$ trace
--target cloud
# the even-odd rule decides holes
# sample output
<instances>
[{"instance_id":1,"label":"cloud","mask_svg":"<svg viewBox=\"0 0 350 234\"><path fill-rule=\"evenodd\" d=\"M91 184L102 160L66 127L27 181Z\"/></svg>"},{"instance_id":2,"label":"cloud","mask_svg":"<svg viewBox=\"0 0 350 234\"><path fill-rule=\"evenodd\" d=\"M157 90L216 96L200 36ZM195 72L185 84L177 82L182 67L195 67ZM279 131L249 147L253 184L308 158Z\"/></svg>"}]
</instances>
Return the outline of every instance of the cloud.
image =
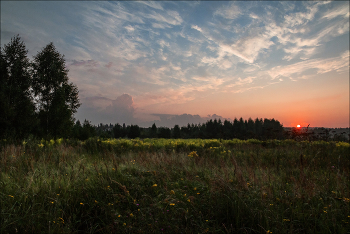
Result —
<instances>
[{"instance_id":1,"label":"cloud","mask_svg":"<svg viewBox=\"0 0 350 234\"><path fill-rule=\"evenodd\" d=\"M93 124L106 123L113 123L111 124L119 123L134 124L138 121L134 117L135 109L133 99L129 94L124 94L119 96L114 100L101 96L97 96L87 97L81 100L82 102L82 106L79 110L76 116L79 119L83 120L83 118L90 120Z\"/></svg>"},{"instance_id":2,"label":"cloud","mask_svg":"<svg viewBox=\"0 0 350 234\"><path fill-rule=\"evenodd\" d=\"M135 31L135 28L130 25L126 26L125 28L128 32L132 32Z\"/></svg>"},{"instance_id":3,"label":"cloud","mask_svg":"<svg viewBox=\"0 0 350 234\"><path fill-rule=\"evenodd\" d=\"M192 25L191 28L196 30L200 32L202 32L202 30L199 26L195 25Z\"/></svg>"},{"instance_id":4,"label":"cloud","mask_svg":"<svg viewBox=\"0 0 350 234\"><path fill-rule=\"evenodd\" d=\"M335 9L328 10L322 17L323 18L329 19L329 20L337 17L340 16L344 18L349 18L349 3L347 2L346 6L342 5Z\"/></svg>"},{"instance_id":5,"label":"cloud","mask_svg":"<svg viewBox=\"0 0 350 234\"><path fill-rule=\"evenodd\" d=\"M169 11L158 13L154 11L148 14L145 13L141 13L140 15L146 18L155 20L158 24L159 25L163 23L167 23L166 24L175 26L176 25L181 25L183 21L181 16L180 16L178 12L169 10Z\"/></svg>"},{"instance_id":6,"label":"cloud","mask_svg":"<svg viewBox=\"0 0 350 234\"><path fill-rule=\"evenodd\" d=\"M316 69L317 73L313 75L326 73L332 71L343 72L349 69L349 51L342 53L342 56L332 58L324 59L313 59L296 63L290 65L284 66L278 66L273 68L268 71L269 75L274 79L281 77L290 77L291 79L292 75L296 75L300 77L308 78L310 75L303 75L303 73L310 69Z\"/></svg>"},{"instance_id":7,"label":"cloud","mask_svg":"<svg viewBox=\"0 0 350 234\"><path fill-rule=\"evenodd\" d=\"M241 15L241 11L239 7L237 6L235 2L233 4L232 2L229 6L225 5L222 7L216 10L213 15L215 16L218 15L224 18L232 20L237 18L237 17Z\"/></svg>"},{"instance_id":8,"label":"cloud","mask_svg":"<svg viewBox=\"0 0 350 234\"><path fill-rule=\"evenodd\" d=\"M152 8L160 10L163 10L163 8L159 2L149 1L140 1L140 3L144 4Z\"/></svg>"},{"instance_id":9,"label":"cloud","mask_svg":"<svg viewBox=\"0 0 350 234\"><path fill-rule=\"evenodd\" d=\"M225 119L221 116L215 114L206 116L207 117L202 117L198 115L184 114L179 115L163 114L151 114L156 117L158 118L154 120L146 122L140 123L140 126L146 127L150 127L153 123L155 123L157 127L165 127L172 128L176 125L178 125L181 127L186 126L189 124L201 124L206 122L211 119L219 119L223 120Z\"/></svg>"}]
</instances>

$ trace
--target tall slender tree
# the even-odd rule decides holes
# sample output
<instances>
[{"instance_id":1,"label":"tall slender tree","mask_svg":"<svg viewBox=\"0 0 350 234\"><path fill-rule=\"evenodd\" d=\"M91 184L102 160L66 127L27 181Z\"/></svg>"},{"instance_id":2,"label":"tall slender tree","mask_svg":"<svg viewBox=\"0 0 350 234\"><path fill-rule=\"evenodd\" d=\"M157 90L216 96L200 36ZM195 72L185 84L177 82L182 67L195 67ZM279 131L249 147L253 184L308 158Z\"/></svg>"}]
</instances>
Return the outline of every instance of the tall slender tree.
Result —
<instances>
[{"instance_id":1,"label":"tall slender tree","mask_svg":"<svg viewBox=\"0 0 350 234\"><path fill-rule=\"evenodd\" d=\"M18 35L17 35L6 45L1 50L1 76L0 81L1 85L0 92L0 110L1 114L0 121L0 133L1 137L15 137L22 138L28 135L35 124L34 114L35 109L30 89L32 81L30 71L30 63L27 55L28 51L27 51L24 43Z\"/></svg>"},{"instance_id":2,"label":"tall slender tree","mask_svg":"<svg viewBox=\"0 0 350 234\"><path fill-rule=\"evenodd\" d=\"M61 136L68 137L74 124L74 120L73 116L80 105L77 88L73 83L69 83L68 70L65 65L65 61L64 56L59 53L52 42L45 47L34 57L33 68L33 89L36 99L36 106L38 113L42 135L46 136L57 137Z\"/></svg>"}]
</instances>

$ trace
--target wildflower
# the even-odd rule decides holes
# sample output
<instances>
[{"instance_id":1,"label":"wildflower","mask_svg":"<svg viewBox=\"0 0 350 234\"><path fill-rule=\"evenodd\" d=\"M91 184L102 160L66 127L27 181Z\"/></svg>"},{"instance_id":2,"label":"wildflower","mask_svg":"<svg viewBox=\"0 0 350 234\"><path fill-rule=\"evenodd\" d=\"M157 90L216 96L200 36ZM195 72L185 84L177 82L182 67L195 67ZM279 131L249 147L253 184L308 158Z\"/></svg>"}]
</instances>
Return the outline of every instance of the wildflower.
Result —
<instances>
[{"instance_id":1,"label":"wildflower","mask_svg":"<svg viewBox=\"0 0 350 234\"><path fill-rule=\"evenodd\" d=\"M131 212L130 215L130 217L133 217L134 216Z\"/></svg>"},{"instance_id":2,"label":"wildflower","mask_svg":"<svg viewBox=\"0 0 350 234\"><path fill-rule=\"evenodd\" d=\"M54 202L50 202L53 204L54 204Z\"/></svg>"},{"instance_id":3,"label":"wildflower","mask_svg":"<svg viewBox=\"0 0 350 234\"><path fill-rule=\"evenodd\" d=\"M121 217L121 215L118 215L118 217Z\"/></svg>"},{"instance_id":4,"label":"wildflower","mask_svg":"<svg viewBox=\"0 0 350 234\"><path fill-rule=\"evenodd\" d=\"M270 206L273 206L273 204L270 204Z\"/></svg>"},{"instance_id":5,"label":"wildflower","mask_svg":"<svg viewBox=\"0 0 350 234\"><path fill-rule=\"evenodd\" d=\"M196 186L194 189L195 190L197 190Z\"/></svg>"},{"instance_id":6,"label":"wildflower","mask_svg":"<svg viewBox=\"0 0 350 234\"><path fill-rule=\"evenodd\" d=\"M205 221L208 222L208 220Z\"/></svg>"},{"instance_id":7,"label":"wildflower","mask_svg":"<svg viewBox=\"0 0 350 234\"><path fill-rule=\"evenodd\" d=\"M157 187L157 184L155 184L151 187Z\"/></svg>"},{"instance_id":8,"label":"wildflower","mask_svg":"<svg viewBox=\"0 0 350 234\"><path fill-rule=\"evenodd\" d=\"M191 202L189 198L187 201L190 202Z\"/></svg>"},{"instance_id":9,"label":"wildflower","mask_svg":"<svg viewBox=\"0 0 350 234\"><path fill-rule=\"evenodd\" d=\"M80 203L80 205L85 205L82 203Z\"/></svg>"},{"instance_id":10,"label":"wildflower","mask_svg":"<svg viewBox=\"0 0 350 234\"><path fill-rule=\"evenodd\" d=\"M112 168L112 170L115 170L115 168Z\"/></svg>"},{"instance_id":11,"label":"wildflower","mask_svg":"<svg viewBox=\"0 0 350 234\"><path fill-rule=\"evenodd\" d=\"M171 206L174 206L176 204L174 203L170 203Z\"/></svg>"},{"instance_id":12,"label":"wildflower","mask_svg":"<svg viewBox=\"0 0 350 234\"><path fill-rule=\"evenodd\" d=\"M186 197L186 194L182 195L185 197Z\"/></svg>"},{"instance_id":13,"label":"wildflower","mask_svg":"<svg viewBox=\"0 0 350 234\"><path fill-rule=\"evenodd\" d=\"M198 196L200 193L197 193Z\"/></svg>"},{"instance_id":14,"label":"wildflower","mask_svg":"<svg viewBox=\"0 0 350 234\"><path fill-rule=\"evenodd\" d=\"M326 213L328 212L324 210L323 212Z\"/></svg>"},{"instance_id":15,"label":"wildflower","mask_svg":"<svg viewBox=\"0 0 350 234\"><path fill-rule=\"evenodd\" d=\"M60 194L57 194L58 197Z\"/></svg>"},{"instance_id":16,"label":"wildflower","mask_svg":"<svg viewBox=\"0 0 350 234\"><path fill-rule=\"evenodd\" d=\"M7 196L14 198L14 196L10 195Z\"/></svg>"},{"instance_id":17,"label":"wildflower","mask_svg":"<svg viewBox=\"0 0 350 234\"><path fill-rule=\"evenodd\" d=\"M126 223L123 223L123 226L126 226Z\"/></svg>"},{"instance_id":18,"label":"wildflower","mask_svg":"<svg viewBox=\"0 0 350 234\"><path fill-rule=\"evenodd\" d=\"M174 190L172 190L171 189L170 194L175 194Z\"/></svg>"},{"instance_id":19,"label":"wildflower","mask_svg":"<svg viewBox=\"0 0 350 234\"><path fill-rule=\"evenodd\" d=\"M272 233L269 229L266 233L268 234Z\"/></svg>"},{"instance_id":20,"label":"wildflower","mask_svg":"<svg viewBox=\"0 0 350 234\"><path fill-rule=\"evenodd\" d=\"M191 151L193 152L189 153L188 157L192 157L190 158L194 157L198 157L198 155L196 151Z\"/></svg>"},{"instance_id":21,"label":"wildflower","mask_svg":"<svg viewBox=\"0 0 350 234\"><path fill-rule=\"evenodd\" d=\"M284 222L289 222L291 220L289 219L283 219Z\"/></svg>"},{"instance_id":22,"label":"wildflower","mask_svg":"<svg viewBox=\"0 0 350 234\"><path fill-rule=\"evenodd\" d=\"M98 203L97 199L96 201L95 199L95 203Z\"/></svg>"}]
</instances>

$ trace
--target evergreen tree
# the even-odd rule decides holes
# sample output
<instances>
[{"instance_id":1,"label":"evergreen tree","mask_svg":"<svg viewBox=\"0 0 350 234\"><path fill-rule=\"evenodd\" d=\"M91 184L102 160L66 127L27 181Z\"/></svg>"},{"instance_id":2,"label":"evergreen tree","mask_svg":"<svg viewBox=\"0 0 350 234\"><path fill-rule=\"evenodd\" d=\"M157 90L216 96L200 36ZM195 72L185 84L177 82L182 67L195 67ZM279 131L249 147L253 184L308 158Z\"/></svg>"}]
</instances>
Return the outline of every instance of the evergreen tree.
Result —
<instances>
[{"instance_id":1,"label":"evergreen tree","mask_svg":"<svg viewBox=\"0 0 350 234\"><path fill-rule=\"evenodd\" d=\"M114 137L115 138L121 138L122 136L122 126L118 123L116 124L115 124L112 131L113 131Z\"/></svg>"},{"instance_id":2,"label":"evergreen tree","mask_svg":"<svg viewBox=\"0 0 350 234\"><path fill-rule=\"evenodd\" d=\"M171 130L169 128L165 127L161 127L157 129L159 130L158 134L158 137L161 138L171 138Z\"/></svg>"},{"instance_id":3,"label":"evergreen tree","mask_svg":"<svg viewBox=\"0 0 350 234\"><path fill-rule=\"evenodd\" d=\"M73 116L80 105L78 95L78 89L73 83L69 83L68 72L65 66L65 62L64 58L56 49L52 42L44 48L34 57L33 68L33 87L34 93L37 99L36 105L37 105L40 126L43 135L56 137L60 136L67 137L72 129L74 122Z\"/></svg>"},{"instance_id":4,"label":"evergreen tree","mask_svg":"<svg viewBox=\"0 0 350 234\"><path fill-rule=\"evenodd\" d=\"M0 92L0 111L1 115L0 120L0 137L17 137L22 138L28 135L35 125L35 108L31 94L30 89L32 81L30 71L30 63L27 57L27 51L24 43L18 35L17 35L6 45L1 50L0 60L1 66L1 76L0 81L1 85Z\"/></svg>"},{"instance_id":5,"label":"evergreen tree","mask_svg":"<svg viewBox=\"0 0 350 234\"><path fill-rule=\"evenodd\" d=\"M181 137L181 131L179 125L175 125L173 131L173 138L175 138L176 139Z\"/></svg>"},{"instance_id":6,"label":"evergreen tree","mask_svg":"<svg viewBox=\"0 0 350 234\"><path fill-rule=\"evenodd\" d=\"M151 128L150 137L152 138L156 138L157 136L157 128L154 122Z\"/></svg>"},{"instance_id":7,"label":"evergreen tree","mask_svg":"<svg viewBox=\"0 0 350 234\"><path fill-rule=\"evenodd\" d=\"M140 129L138 125L131 125L129 130L128 137L132 139L139 137L140 137Z\"/></svg>"}]
</instances>

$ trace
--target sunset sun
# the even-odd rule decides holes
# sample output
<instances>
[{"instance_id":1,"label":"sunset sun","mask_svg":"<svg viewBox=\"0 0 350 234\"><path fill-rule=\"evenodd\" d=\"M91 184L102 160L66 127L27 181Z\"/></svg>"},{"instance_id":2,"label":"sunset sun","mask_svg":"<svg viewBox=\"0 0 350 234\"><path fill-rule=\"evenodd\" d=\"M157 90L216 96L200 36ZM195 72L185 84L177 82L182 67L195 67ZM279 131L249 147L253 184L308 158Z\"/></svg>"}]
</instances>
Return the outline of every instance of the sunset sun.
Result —
<instances>
[{"instance_id":1,"label":"sunset sun","mask_svg":"<svg viewBox=\"0 0 350 234\"><path fill-rule=\"evenodd\" d=\"M300 128L302 126L298 125L297 124L297 128Z\"/></svg>"}]
</instances>

